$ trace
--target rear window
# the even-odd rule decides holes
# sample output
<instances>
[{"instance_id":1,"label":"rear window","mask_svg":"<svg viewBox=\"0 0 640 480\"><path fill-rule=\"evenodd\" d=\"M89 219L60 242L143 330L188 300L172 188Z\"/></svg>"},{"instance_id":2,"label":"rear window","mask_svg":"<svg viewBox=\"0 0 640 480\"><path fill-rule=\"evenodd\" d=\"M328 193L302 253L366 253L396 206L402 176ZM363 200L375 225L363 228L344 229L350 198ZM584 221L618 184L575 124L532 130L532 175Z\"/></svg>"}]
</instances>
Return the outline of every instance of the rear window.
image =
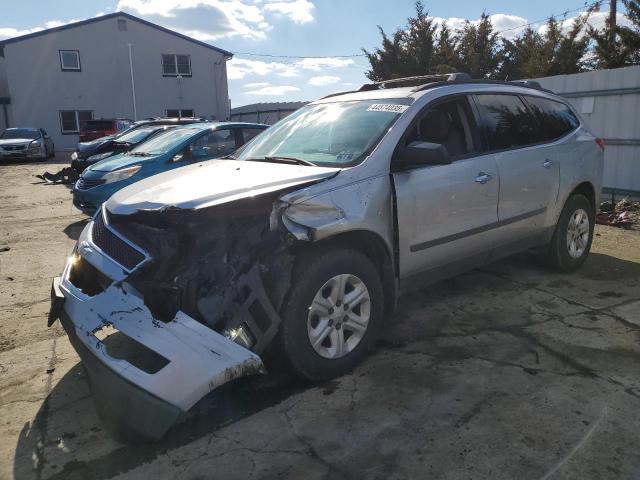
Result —
<instances>
[{"instance_id":1,"label":"rear window","mask_svg":"<svg viewBox=\"0 0 640 480\"><path fill-rule=\"evenodd\" d=\"M110 130L114 129L114 121L110 120L89 120L82 123L81 129L87 131L99 131Z\"/></svg>"},{"instance_id":2,"label":"rear window","mask_svg":"<svg viewBox=\"0 0 640 480\"><path fill-rule=\"evenodd\" d=\"M579 121L569 107L564 103L541 97L526 96L525 98L538 122L541 136L543 141L555 140L576 129L579 125Z\"/></svg>"},{"instance_id":3,"label":"rear window","mask_svg":"<svg viewBox=\"0 0 640 480\"><path fill-rule=\"evenodd\" d=\"M481 94L476 96L479 111L482 121L482 129L490 150L500 150L530 145L540 141L533 116L518 96L506 94Z\"/></svg>"}]
</instances>

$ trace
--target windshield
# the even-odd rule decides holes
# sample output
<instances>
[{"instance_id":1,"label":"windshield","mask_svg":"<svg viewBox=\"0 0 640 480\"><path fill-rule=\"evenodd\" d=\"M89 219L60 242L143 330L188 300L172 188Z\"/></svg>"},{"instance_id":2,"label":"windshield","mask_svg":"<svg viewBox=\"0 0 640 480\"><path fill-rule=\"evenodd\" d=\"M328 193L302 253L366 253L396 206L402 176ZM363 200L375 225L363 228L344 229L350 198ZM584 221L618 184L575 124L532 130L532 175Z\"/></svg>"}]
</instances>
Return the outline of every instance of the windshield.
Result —
<instances>
[{"instance_id":1,"label":"windshield","mask_svg":"<svg viewBox=\"0 0 640 480\"><path fill-rule=\"evenodd\" d=\"M303 161L326 166L346 166L360 163L407 107L412 99L386 99L382 100L350 101L310 105L303 107L268 129L249 143L236 154L239 160L254 160L272 157L292 157Z\"/></svg>"},{"instance_id":2,"label":"windshield","mask_svg":"<svg viewBox=\"0 0 640 480\"><path fill-rule=\"evenodd\" d=\"M126 133L117 137L117 142L122 143L136 144L142 141L155 132L160 129L157 126L152 128L140 128Z\"/></svg>"},{"instance_id":3,"label":"windshield","mask_svg":"<svg viewBox=\"0 0 640 480\"><path fill-rule=\"evenodd\" d=\"M0 137L0 138L5 139L36 139L40 137L40 132L36 129L6 129Z\"/></svg>"},{"instance_id":4,"label":"windshield","mask_svg":"<svg viewBox=\"0 0 640 480\"><path fill-rule=\"evenodd\" d=\"M129 154L134 155L160 155L166 153L174 148L179 144L201 131L200 129L192 128L176 128L160 134L139 145L130 151ZM122 137L117 140L121 141Z\"/></svg>"}]
</instances>

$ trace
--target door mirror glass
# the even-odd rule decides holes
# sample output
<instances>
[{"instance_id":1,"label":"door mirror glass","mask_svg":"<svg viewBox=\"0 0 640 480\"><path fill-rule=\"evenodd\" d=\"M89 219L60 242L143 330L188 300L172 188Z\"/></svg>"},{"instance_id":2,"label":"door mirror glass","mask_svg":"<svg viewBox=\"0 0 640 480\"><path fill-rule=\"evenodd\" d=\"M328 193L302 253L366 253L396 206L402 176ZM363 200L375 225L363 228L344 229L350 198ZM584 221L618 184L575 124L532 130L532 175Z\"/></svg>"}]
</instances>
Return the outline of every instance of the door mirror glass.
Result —
<instances>
[{"instance_id":1,"label":"door mirror glass","mask_svg":"<svg viewBox=\"0 0 640 480\"><path fill-rule=\"evenodd\" d=\"M435 143L420 141L414 141L405 147L404 151L400 159L402 165L433 165L450 164L451 160L447 149L444 145Z\"/></svg>"},{"instance_id":2,"label":"door mirror glass","mask_svg":"<svg viewBox=\"0 0 640 480\"><path fill-rule=\"evenodd\" d=\"M188 161L192 159L193 157L191 147L190 145L187 145L178 153L174 156L172 160L173 162L184 161Z\"/></svg>"}]
</instances>

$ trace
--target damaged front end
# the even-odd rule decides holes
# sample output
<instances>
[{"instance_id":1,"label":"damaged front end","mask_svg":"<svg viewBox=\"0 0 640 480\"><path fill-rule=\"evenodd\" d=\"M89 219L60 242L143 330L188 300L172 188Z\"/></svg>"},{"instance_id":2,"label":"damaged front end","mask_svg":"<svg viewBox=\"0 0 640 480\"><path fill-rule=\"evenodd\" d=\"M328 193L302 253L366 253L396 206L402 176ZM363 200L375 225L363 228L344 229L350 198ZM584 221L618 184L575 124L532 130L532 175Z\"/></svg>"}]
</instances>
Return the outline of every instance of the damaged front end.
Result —
<instances>
[{"instance_id":1,"label":"damaged front end","mask_svg":"<svg viewBox=\"0 0 640 480\"><path fill-rule=\"evenodd\" d=\"M179 416L212 390L238 377L263 372L264 366L260 357L277 334L280 322L279 311L289 287L298 240L274 214L280 196L316 179L265 192L199 208L174 207L135 211L129 214L113 213L104 205L83 231L61 277L54 281L51 322L59 318L86 367L99 413L114 434L155 441L162 437Z\"/></svg>"}]
</instances>

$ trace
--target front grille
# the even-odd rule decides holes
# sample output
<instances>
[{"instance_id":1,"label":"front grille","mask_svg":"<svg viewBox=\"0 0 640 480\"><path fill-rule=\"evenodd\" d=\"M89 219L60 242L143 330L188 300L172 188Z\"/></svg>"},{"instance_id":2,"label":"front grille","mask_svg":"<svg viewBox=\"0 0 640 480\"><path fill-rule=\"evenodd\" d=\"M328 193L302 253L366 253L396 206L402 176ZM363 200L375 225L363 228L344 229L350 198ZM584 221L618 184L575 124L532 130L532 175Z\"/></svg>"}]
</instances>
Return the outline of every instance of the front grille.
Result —
<instances>
[{"instance_id":1,"label":"front grille","mask_svg":"<svg viewBox=\"0 0 640 480\"><path fill-rule=\"evenodd\" d=\"M91 234L93 243L103 252L128 270L132 270L145 260L145 255L141 252L123 240L108 228L105 224L103 216L103 210L100 210L94 220Z\"/></svg>"},{"instance_id":2,"label":"front grille","mask_svg":"<svg viewBox=\"0 0 640 480\"><path fill-rule=\"evenodd\" d=\"M17 151L24 150L26 149L26 145L6 145L2 147L2 148L7 151Z\"/></svg>"},{"instance_id":3,"label":"front grille","mask_svg":"<svg viewBox=\"0 0 640 480\"><path fill-rule=\"evenodd\" d=\"M89 189L105 183L105 179L86 179L82 177L80 177L80 178L76 183L76 189L81 190L87 190Z\"/></svg>"}]
</instances>

